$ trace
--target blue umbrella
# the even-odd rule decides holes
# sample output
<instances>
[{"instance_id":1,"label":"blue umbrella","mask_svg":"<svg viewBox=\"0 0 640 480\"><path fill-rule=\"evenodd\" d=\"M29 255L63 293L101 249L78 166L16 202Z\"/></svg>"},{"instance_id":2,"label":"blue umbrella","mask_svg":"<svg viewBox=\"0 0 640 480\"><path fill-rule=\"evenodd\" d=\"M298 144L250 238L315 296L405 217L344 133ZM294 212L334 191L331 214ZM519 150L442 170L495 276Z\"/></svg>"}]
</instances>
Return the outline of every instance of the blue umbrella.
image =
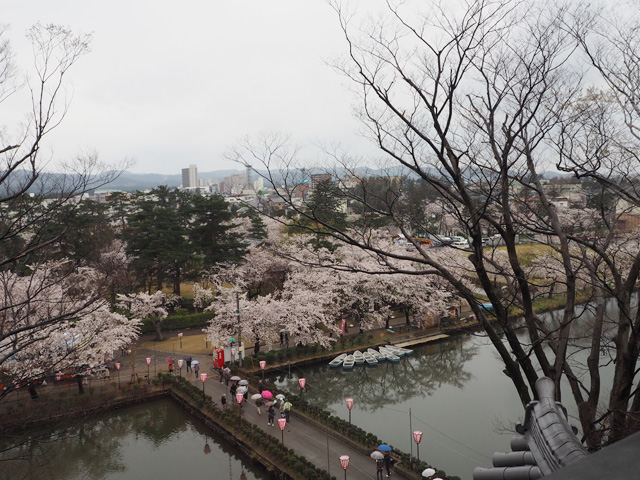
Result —
<instances>
[{"instance_id":1,"label":"blue umbrella","mask_svg":"<svg viewBox=\"0 0 640 480\"><path fill-rule=\"evenodd\" d=\"M384 452L388 452L392 451L392 449L389 445L385 444L382 444L378 446L377 449Z\"/></svg>"}]
</instances>

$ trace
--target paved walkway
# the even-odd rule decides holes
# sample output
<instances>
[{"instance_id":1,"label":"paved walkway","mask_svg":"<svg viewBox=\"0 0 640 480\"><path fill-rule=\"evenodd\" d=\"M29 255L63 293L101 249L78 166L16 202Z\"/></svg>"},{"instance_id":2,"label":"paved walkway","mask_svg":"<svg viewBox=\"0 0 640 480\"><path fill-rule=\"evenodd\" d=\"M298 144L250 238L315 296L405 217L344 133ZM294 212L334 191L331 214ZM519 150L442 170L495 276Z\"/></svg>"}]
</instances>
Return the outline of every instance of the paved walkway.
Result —
<instances>
[{"instance_id":1,"label":"paved walkway","mask_svg":"<svg viewBox=\"0 0 640 480\"><path fill-rule=\"evenodd\" d=\"M331 475L341 478L344 474L339 459L340 455L347 455L351 458L347 474L348 479L376 479L375 463L367 454L363 454L354 448L328 435L327 430L317 428L301 417L297 416L293 405L290 421L284 431L284 443L288 448L293 448L298 455L302 455L318 467L328 471ZM227 395L227 408L238 409L238 405L232 400L228 386L220 383L218 374L211 371L212 357L203 355L192 355L192 359L200 362L200 373L207 373L208 377L205 383L205 393L211 396L220 407L222 394ZM277 424L279 412L276 408L276 422L275 426L268 426L266 408L262 406L262 415L258 414L255 404L250 398L242 407L242 418L253 423L269 434L281 440L283 435ZM154 351L138 348L136 352L137 373L147 375L145 357L153 357ZM166 358L171 352L156 351L157 364L155 370L167 372ZM193 372L186 372L186 365L182 369L182 375L200 388L202 388L202 383ZM131 368L124 358L120 379L129 379ZM150 368L150 374L154 376L154 364L153 359ZM181 372L177 369L173 372L177 375ZM181 353L176 360L187 354Z\"/></svg>"}]
</instances>

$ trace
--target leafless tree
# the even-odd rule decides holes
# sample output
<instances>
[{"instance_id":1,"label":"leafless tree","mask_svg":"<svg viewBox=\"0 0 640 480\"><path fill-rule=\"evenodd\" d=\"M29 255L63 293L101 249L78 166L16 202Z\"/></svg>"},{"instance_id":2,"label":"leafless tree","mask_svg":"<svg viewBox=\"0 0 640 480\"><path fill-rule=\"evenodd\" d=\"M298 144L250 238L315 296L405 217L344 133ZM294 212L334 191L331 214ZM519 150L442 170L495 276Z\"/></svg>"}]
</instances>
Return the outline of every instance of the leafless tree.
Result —
<instances>
[{"instance_id":1,"label":"leafless tree","mask_svg":"<svg viewBox=\"0 0 640 480\"><path fill-rule=\"evenodd\" d=\"M277 135L263 138L260 144L245 143L235 150L232 157L245 164L267 168L267 177L294 214L285 222L367 250L399 272L408 272L411 261L422 263L413 273L438 274L453 285L470 306L498 352L524 404L534 398L534 383L541 374L553 378L559 400L566 380L578 406L585 441L591 448L620 438L639 428L635 416L640 398L634 389L640 317L631 320L631 297L640 267L638 252L621 251L616 236L616 211L606 207L579 218L554 206L540 174L555 164L580 175L589 175L604 188L613 188L618 196L637 201L635 172L622 170L621 159L635 160L636 147L593 110L605 106L588 95L582 53L588 51L588 43L580 38L587 25L596 28L582 10L540 2L482 1L447 7L438 2L430 3L426 12L410 2L389 1L383 18L361 24L339 1L331 2L342 27L348 51L347 58L334 62L338 70L354 82L361 97L360 115L368 134L381 150L387 177L410 174L435 190L447 214L455 216L459 230L472 240L472 271L464 273L438 262L412 236L402 204L404 192L395 186L383 194L371 189L366 171L357 167L361 161L336 150L325 150L344 201L400 230L414 244L414 252L393 253L380 248L374 226L363 213L344 229L321 220L295 195L302 178L313 172L294 147ZM533 308L539 286L557 282L566 299L562 311L555 322L544 322ZM586 141L597 117L599 128L609 128L607 142L618 142L616 158L604 156L609 150L589 144L589 159L569 151L569 140ZM612 93L622 107L617 114L635 137L636 90L628 75L619 80L628 89ZM518 238L525 235L543 246L554 275L532 268L530 259L518 253ZM590 295L600 312L586 333L575 313L579 295ZM611 358L616 362L616 376L609 391L601 386L599 367ZM614 292L622 311L616 326L603 312L604 298ZM505 251L499 256L494 248L483 247L482 238L487 232L496 233ZM495 322L489 321L476 292L482 291L494 306ZM628 44L621 48L620 55L637 54L633 36L627 34ZM527 337L518 336L513 312L521 313ZM577 362L572 354L578 346L587 351L587 364ZM605 75L604 58L591 53L594 66ZM478 288L469 288L460 275L473 278ZM625 256L624 266L616 261ZM608 396L609 406L601 407Z\"/></svg>"}]
</instances>

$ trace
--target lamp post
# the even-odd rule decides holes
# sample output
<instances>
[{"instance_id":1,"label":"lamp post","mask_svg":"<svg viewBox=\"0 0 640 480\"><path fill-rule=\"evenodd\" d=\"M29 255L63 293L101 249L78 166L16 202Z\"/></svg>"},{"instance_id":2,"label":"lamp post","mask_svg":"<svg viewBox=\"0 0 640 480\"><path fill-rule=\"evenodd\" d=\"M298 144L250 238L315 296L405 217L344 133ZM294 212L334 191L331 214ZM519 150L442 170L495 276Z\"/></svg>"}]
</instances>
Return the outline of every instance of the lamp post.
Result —
<instances>
[{"instance_id":1,"label":"lamp post","mask_svg":"<svg viewBox=\"0 0 640 480\"><path fill-rule=\"evenodd\" d=\"M202 382L203 392L203 396L205 393L205 383L207 378L207 374L205 373L201 373L200 376L200 378Z\"/></svg>"},{"instance_id":2,"label":"lamp post","mask_svg":"<svg viewBox=\"0 0 640 480\"><path fill-rule=\"evenodd\" d=\"M306 383L306 379L304 378L299 378L298 381L301 391L301 400L303 397L304 390Z\"/></svg>"},{"instance_id":3,"label":"lamp post","mask_svg":"<svg viewBox=\"0 0 640 480\"><path fill-rule=\"evenodd\" d=\"M346 480L347 476L346 477L346 472L349 466L350 458L348 455L344 455L340 456L340 462L342 467L344 471L344 476L345 480Z\"/></svg>"},{"instance_id":4,"label":"lamp post","mask_svg":"<svg viewBox=\"0 0 640 480\"><path fill-rule=\"evenodd\" d=\"M241 347L242 349L241 335L240 312L239 298L239 294L240 293L236 292L236 316L238 328L238 341L239 361L239 365L241 369L242 367L242 352Z\"/></svg>"},{"instance_id":5,"label":"lamp post","mask_svg":"<svg viewBox=\"0 0 640 480\"><path fill-rule=\"evenodd\" d=\"M351 424L351 411L353 407L354 402L353 398L347 398L345 401L348 409L349 411L349 424Z\"/></svg>"},{"instance_id":6,"label":"lamp post","mask_svg":"<svg viewBox=\"0 0 640 480\"><path fill-rule=\"evenodd\" d=\"M284 446L284 431L287 421L285 420L287 419L282 417L278 419L278 424L281 431L282 439L282 443Z\"/></svg>"},{"instance_id":7,"label":"lamp post","mask_svg":"<svg viewBox=\"0 0 640 480\"><path fill-rule=\"evenodd\" d=\"M417 448L417 457L418 461L420 460L419 455L419 445L421 441L423 434L423 433L424 432L420 431L415 430L417 431L413 431L413 438L416 444Z\"/></svg>"},{"instance_id":8,"label":"lamp post","mask_svg":"<svg viewBox=\"0 0 640 480\"><path fill-rule=\"evenodd\" d=\"M236 402L240 405L240 409L239 424L241 424L242 416L242 403L244 399L244 394L242 393L236 393Z\"/></svg>"},{"instance_id":9,"label":"lamp post","mask_svg":"<svg viewBox=\"0 0 640 480\"><path fill-rule=\"evenodd\" d=\"M148 381L148 384L150 384L150 368L151 358L147 356L146 361L148 368L148 373L147 377Z\"/></svg>"},{"instance_id":10,"label":"lamp post","mask_svg":"<svg viewBox=\"0 0 640 480\"><path fill-rule=\"evenodd\" d=\"M118 378L118 386L119 390L121 388L120 379L120 375L121 363L116 361L115 366L117 370Z\"/></svg>"},{"instance_id":11,"label":"lamp post","mask_svg":"<svg viewBox=\"0 0 640 480\"><path fill-rule=\"evenodd\" d=\"M179 359L178 361L179 373L180 378L181 376L181 368L183 364L183 359Z\"/></svg>"},{"instance_id":12,"label":"lamp post","mask_svg":"<svg viewBox=\"0 0 640 480\"><path fill-rule=\"evenodd\" d=\"M261 360L259 363L260 367L262 371L262 379L264 383L264 373L266 366L266 362L265 360Z\"/></svg>"}]
</instances>

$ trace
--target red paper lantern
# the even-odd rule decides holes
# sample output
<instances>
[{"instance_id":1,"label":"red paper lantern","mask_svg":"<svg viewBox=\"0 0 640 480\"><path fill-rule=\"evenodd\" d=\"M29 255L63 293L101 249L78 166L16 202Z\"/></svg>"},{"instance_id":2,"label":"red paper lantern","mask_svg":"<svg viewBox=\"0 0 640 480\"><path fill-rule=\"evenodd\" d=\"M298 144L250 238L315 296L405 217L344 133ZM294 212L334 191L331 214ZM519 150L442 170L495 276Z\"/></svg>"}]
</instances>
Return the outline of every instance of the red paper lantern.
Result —
<instances>
[{"instance_id":1,"label":"red paper lantern","mask_svg":"<svg viewBox=\"0 0 640 480\"><path fill-rule=\"evenodd\" d=\"M423 432L419 431L413 431L413 437L416 444L420 444L423 434Z\"/></svg>"},{"instance_id":2,"label":"red paper lantern","mask_svg":"<svg viewBox=\"0 0 640 480\"><path fill-rule=\"evenodd\" d=\"M340 456L340 462L343 469L345 470L349 467L350 457L347 455L344 455Z\"/></svg>"},{"instance_id":3,"label":"red paper lantern","mask_svg":"<svg viewBox=\"0 0 640 480\"><path fill-rule=\"evenodd\" d=\"M304 378L299 378L298 381L299 385L301 389L304 389L306 384L306 379Z\"/></svg>"}]
</instances>

